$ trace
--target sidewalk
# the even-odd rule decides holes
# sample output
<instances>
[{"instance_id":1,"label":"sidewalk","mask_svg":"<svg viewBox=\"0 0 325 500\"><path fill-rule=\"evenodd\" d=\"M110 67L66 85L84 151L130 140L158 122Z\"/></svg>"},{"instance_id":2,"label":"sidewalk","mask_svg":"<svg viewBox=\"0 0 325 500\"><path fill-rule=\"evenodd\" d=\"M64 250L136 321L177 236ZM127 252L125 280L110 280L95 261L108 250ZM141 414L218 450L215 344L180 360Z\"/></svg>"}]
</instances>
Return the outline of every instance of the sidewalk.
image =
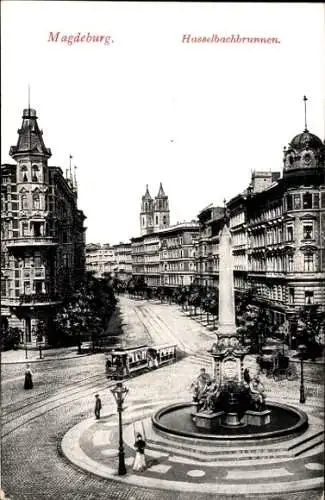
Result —
<instances>
[{"instance_id":1,"label":"sidewalk","mask_svg":"<svg viewBox=\"0 0 325 500\"><path fill-rule=\"evenodd\" d=\"M12 350L8 351L1 352L1 364L30 363L57 360L61 360L80 357L87 356L94 354L88 352L80 354L77 353L78 349L76 345L72 347L58 348L48 349L42 350L42 357L40 360L40 354L39 350L31 349L27 349L27 359L25 349Z\"/></svg>"}]
</instances>

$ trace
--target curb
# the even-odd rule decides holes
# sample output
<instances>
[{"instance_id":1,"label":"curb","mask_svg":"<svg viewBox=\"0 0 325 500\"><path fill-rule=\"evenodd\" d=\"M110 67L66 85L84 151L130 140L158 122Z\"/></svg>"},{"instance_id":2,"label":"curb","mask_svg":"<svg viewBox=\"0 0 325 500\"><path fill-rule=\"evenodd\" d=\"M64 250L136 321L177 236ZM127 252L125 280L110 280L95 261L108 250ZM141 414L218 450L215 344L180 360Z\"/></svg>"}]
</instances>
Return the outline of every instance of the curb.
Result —
<instances>
[{"instance_id":1,"label":"curb","mask_svg":"<svg viewBox=\"0 0 325 500\"><path fill-rule=\"evenodd\" d=\"M143 476L139 476L131 472L125 476L119 476L114 468L107 465L101 464L87 455L79 446L79 439L81 434L88 429L89 423L94 421L92 417L82 421L68 430L61 441L61 449L65 458L75 466L86 472L105 479L122 483L127 487L132 486L148 488L154 490L165 490L177 492L234 495L239 498L247 498L248 494L252 496L265 494L266 488L268 494L274 494L299 492L311 490L322 487L323 483L323 477L306 478L301 480L266 482L248 484L246 483L239 483L235 481L227 483L191 483L184 481L173 481Z\"/></svg>"}]
</instances>

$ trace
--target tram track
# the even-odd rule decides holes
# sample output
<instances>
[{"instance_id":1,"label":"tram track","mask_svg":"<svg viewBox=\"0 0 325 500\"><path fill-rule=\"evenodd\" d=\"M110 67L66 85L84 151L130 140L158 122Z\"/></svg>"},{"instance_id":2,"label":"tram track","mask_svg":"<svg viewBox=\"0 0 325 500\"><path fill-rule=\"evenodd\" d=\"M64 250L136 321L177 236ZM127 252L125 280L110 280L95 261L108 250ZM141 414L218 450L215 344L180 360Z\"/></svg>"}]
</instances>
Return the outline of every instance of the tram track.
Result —
<instances>
[{"instance_id":1,"label":"tram track","mask_svg":"<svg viewBox=\"0 0 325 500\"><path fill-rule=\"evenodd\" d=\"M12 403L10 403L4 406L2 404L1 413L2 417L10 415L31 405L36 404L40 402L47 396L50 398L55 396L57 394L48 395L48 391L42 391L28 398L25 398L24 401L25 404L21 404L21 401L17 401ZM89 376L82 379L65 384L60 384L57 388L61 391L60 394L62 394L62 390L65 391L69 389L70 387L73 388L80 384L84 384L87 380L99 378L103 378L103 372L102 372L95 375Z\"/></svg>"},{"instance_id":2,"label":"tram track","mask_svg":"<svg viewBox=\"0 0 325 500\"><path fill-rule=\"evenodd\" d=\"M102 390L107 389L113 386L115 382L105 380L101 383L97 383L93 381L86 387L80 388L75 391L62 395L62 393L50 398L46 401L34 403L29 406L35 405L35 407L26 412L21 415L17 415L6 422L2 422L2 428L5 432L2 433L1 438L5 438L20 428L26 425L32 421L56 409L88 396L90 389ZM19 420L23 420L20 423Z\"/></svg>"},{"instance_id":3,"label":"tram track","mask_svg":"<svg viewBox=\"0 0 325 500\"><path fill-rule=\"evenodd\" d=\"M177 343L188 355L197 355L198 351L192 344L192 346L188 343L185 342L174 334L173 331L163 318L157 313L153 314L146 306L145 304L141 304L141 306L134 306L134 310L138 318L142 323L148 335L153 341L155 343L161 342L162 343L168 343L168 341L173 343ZM155 339L150 332L148 326L157 334ZM166 332L169 338L170 339L166 339Z\"/></svg>"},{"instance_id":4,"label":"tram track","mask_svg":"<svg viewBox=\"0 0 325 500\"><path fill-rule=\"evenodd\" d=\"M27 408L37 405L41 404L47 400L55 399L63 396L70 391L76 389L81 385L83 389L84 388L90 385L91 386L95 381L103 379L104 374L96 375L82 380L77 383L69 384L62 390L58 393L56 393L47 397L39 398L37 400L29 401L22 405L17 408L13 408L9 407L9 409L4 408L1 413L2 413L2 417L10 417L11 415L15 415L19 412ZM93 379L86 382L85 381L89 379ZM45 391L42 395L47 394ZM22 414L18 416L23 416L25 413Z\"/></svg>"}]
</instances>

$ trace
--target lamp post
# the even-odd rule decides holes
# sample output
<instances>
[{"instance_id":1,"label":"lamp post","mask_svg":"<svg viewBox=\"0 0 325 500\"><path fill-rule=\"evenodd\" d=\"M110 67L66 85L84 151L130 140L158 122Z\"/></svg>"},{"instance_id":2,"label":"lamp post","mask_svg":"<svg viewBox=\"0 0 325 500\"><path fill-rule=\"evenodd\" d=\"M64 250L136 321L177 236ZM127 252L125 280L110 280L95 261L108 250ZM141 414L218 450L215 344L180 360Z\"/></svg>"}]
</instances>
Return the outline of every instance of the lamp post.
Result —
<instances>
[{"instance_id":1,"label":"lamp post","mask_svg":"<svg viewBox=\"0 0 325 500\"><path fill-rule=\"evenodd\" d=\"M298 350L300 358L301 373L300 382L300 403L305 403L306 399L305 396L304 379L303 364L304 356L306 352L307 347L303 344L298 346Z\"/></svg>"},{"instance_id":2,"label":"lamp post","mask_svg":"<svg viewBox=\"0 0 325 500\"><path fill-rule=\"evenodd\" d=\"M118 475L126 475L125 459L123 439L122 420L123 403L128 392L128 388L124 387L122 383L118 381L116 385L111 391L115 399L117 404L117 408L119 419L119 458L118 471Z\"/></svg>"}]
</instances>

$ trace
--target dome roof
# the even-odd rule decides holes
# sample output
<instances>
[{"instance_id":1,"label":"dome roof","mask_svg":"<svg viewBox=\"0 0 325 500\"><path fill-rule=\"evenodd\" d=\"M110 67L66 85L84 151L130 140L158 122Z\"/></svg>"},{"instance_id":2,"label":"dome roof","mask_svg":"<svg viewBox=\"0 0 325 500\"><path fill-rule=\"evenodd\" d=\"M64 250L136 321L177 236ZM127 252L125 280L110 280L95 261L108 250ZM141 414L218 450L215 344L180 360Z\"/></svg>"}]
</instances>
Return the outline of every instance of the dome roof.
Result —
<instances>
[{"instance_id":1,"label":"dome roof","mask_svg":"<svg viewBox=\"0 0 325 500\"><path fill-rule=\"evenodd\" d=\"M320 138L306 130L303 130L305 131L297 135L291 140L290 145L293 149L298 150L305 149L307 145L313 149L317 149L325 147Z\"/></svg>"}]
</instances>

